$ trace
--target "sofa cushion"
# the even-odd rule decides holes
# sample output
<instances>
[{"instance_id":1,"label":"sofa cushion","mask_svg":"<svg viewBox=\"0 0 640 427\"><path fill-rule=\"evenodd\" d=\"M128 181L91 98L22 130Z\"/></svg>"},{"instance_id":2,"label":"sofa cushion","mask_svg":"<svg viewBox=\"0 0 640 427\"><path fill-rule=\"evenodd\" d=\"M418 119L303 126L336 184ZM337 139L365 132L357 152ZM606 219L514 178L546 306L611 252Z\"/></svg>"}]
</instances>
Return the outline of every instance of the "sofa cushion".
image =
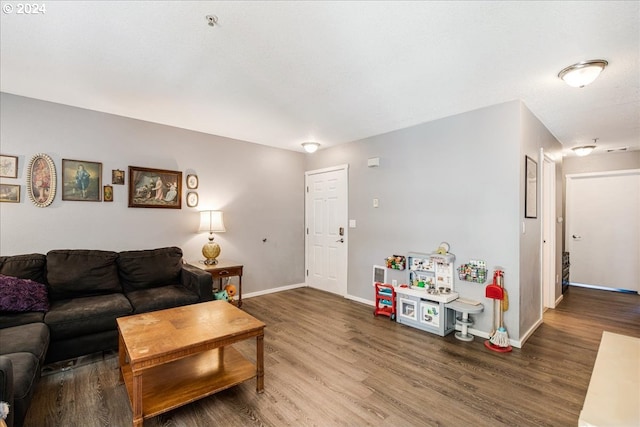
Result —
<instances>
[{"instance_id":1,"label":"sofa cushion","mask_svg":"<svg viewBox=\"0 0 640 427\"><path fill-rule=\"evenodd\" d=\"M126 294L134 309L134 313L141 313L179 306L190 304L198 302L198 295L184 287L180 285L170 285L149 289L145 289L131 292Z\"/></svg>"},{"instance_id":2,"label":"sofa cushion","mask_svg":"<svg viewBox=\"0 0 640 427\"><path fill-rule=\"evenodd\" d=\"M14 313L0 312L0 329L32 323L44 322L44 312L34 312Z\"/></svg>"},{"instance_id":3,"label":"sofa cushion","mask_svg":"<svg viewBox=\"0 0 640 427\"><path fill-rule=\"evenodd\" d=\"M30 353L43 362L49 343L49 328L43 323L33 323L25 325L0 329L0 354L6 355L11 353L26 352Z\"/></svg>"},{"instance_id":4,"label":"sofa cushion","mask_svg":"<svg viewBox=\"0 0 640 427\"><path fill-rule=\"evenodd\" d=\"M13 369L14 402L10 410L14 412L14 423L21 425L24 420L28 407L33 395L34 390L34 386L40 377L41 371L41 366L38 359L32 354L27 352L20 352L1 356L10 359Z\"/></svg>"},{"instance_id":5,"label":"sofa cushion","mask_svg":"<svg viewBox=\"0 0 640 427\"><path fill-rule=\"evenodd\" d=\"M183 254L181 249L177 247L168 247L151 250L129 251L124 251L119 253L118 262L120 278L125 292L152 288L160 286L176 284L180 283L180 275L182 267L182 258Z\"/></svg>"},{"instance_id":6,"label":"sofa cushion","mask_svg":"<svg viewBox=\"0 0 640 427\"><path fill-rule=\"evenodd\" d=\"M131 314L133 310L127 298L122 294L105 295L76 298L51 302L50 310L45 316L45 323L49 326L52 341L105 331L117 329L116 318L122 316Z\"/></svg>"},{"instance_id":7,"label":"sofa cushion","mask_svg":"<svg viewBox=\"0 0 640 427\"><path fill-rule=\"evenodd\" d=\"M47 265L47 279L49 286L50 301L86 296L99 295L122 292L122 288L119 281L116 260L118 256L117 252L94 250L54 250L47 253L46 259Z\"/></svg>"},{"instance_id":8,"label":"sofa cushion","mask_svg":"<svg viewBox=\"0 0 640 427\"><path fill-rule=\"evenodd\" d=\"M0 257L0 274L17 277L25 279L30 279L40 283L46 283L46 259L45 255L33 253L35 254L30 254L10 256L4 256Z\"/></svg>"},{"instance_id":9,"label":"sofa cushion","mask_svg":"<svg viewBox=\"0 0 640 427\"><path fill-rule=\"evenodd\" d=\"M49 307L47 289L45 285L29 279L23 279L11 276L0 274L0 311L12 312L47 311Z\"/></svg>"}]
</instances>

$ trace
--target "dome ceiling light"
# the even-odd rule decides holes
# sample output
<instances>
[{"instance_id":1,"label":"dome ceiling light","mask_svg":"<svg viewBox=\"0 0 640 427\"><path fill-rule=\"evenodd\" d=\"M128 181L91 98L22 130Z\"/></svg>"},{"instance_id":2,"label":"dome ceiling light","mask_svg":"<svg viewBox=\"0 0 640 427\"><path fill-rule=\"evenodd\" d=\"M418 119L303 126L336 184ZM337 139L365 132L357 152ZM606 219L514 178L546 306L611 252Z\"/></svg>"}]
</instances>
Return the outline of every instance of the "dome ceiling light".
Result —
<instances>
[{"instance_id":1,"label":"dome ceiling light","mask_svg":"<svg viewBox=\"0 0 640 427\"><path fill-rule=\"evenodd\" d=\"M301 144L304 149L307 153L314 153L319 148L320 144L316 142L305 142Z\"/></svg>"},{"instance_id":2,"label":"dome ceiling light","mask_svg":"<svg viewBox=\"0 0 640 427\"><path fill-rule=\"evenodd\" d=\"M581 157L589 155L596 147L596 143L598 139L599 138L595 138L594 137L593 144L589 144L581 146L573 147L572 150L576 155Z\"/></svg>"},{"instance_id":3,"label":"dome ceiling light","mask_svg":"<svg viewBox=\"0 0 640 427\"><path fill-rule=\"evenodd\" d=\"M596 80L596 79L608 64L608 61L600 59L595 60L590 60L574 64L565 68L559 72L558 77L567 83L569 86L582 88Z\"/></svg>"}]
</instances>

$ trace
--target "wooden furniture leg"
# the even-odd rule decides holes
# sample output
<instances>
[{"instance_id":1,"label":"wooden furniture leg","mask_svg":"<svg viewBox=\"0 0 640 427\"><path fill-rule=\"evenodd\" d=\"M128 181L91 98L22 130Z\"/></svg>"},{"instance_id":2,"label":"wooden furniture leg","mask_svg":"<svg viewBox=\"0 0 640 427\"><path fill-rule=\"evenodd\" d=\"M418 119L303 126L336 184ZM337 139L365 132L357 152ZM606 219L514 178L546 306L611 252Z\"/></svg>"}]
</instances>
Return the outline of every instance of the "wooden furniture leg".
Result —
<instances>
[{"instance_id":1,"label":"wooden furniture leg","mask_svg":"<svg viewBox=\"0 0 640 427\"><path fill-rule=\"evenodd\" d=\"M120 381L124 381L123 373L122 368L126 363L126 355L124 341L121 334L119 332L119 342L118 346L119 356L119 366L121 367L120 371L119 376Z\"/></svg>"},{"instance_id":2,"label":"wooden furniture leg","mask_svg":"<svg viewBox=\"0 0 640 427\"><path fill-rule=\"evenodd\" d=\"M257 352L256 362L257 378L256 376L257 384L257 393L263 393L264 391L264 334L257 336L256 340L257 340L256 344Z\"/></svg>"},{"instance_id":3,"label":"wooden furniture leg","mask_svg":"<svg viewBox=\"0 0 640 427\"><path fill-rule=\"evenodd\" d=\"M133 377L132 394L133 394L132 401L133 423L133 427L143 427L143 419L142 396L142 375L139 371L138 373L133 373Z\"/></svg>"}]
</instances>

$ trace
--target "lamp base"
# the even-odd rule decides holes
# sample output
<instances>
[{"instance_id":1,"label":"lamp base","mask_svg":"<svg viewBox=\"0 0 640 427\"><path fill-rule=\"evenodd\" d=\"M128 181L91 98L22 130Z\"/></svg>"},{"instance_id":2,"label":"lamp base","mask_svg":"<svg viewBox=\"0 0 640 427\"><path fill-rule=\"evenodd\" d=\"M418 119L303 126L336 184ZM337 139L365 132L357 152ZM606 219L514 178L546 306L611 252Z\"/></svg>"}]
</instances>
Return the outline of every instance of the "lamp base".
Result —
<instances>
[{"instance_id":1,"label":"lamp base","mask_svg":"<svg viewBox=\"0 0 640 427\"><path fill-rule=\"evenodd\" d=\"M218 257L221 251L220 247L217 243L213 241L209 241L204 245L202 249L202 253L205 258L204 265L214 265L218 262L216 258Z\"/></svg>"}]
</instances>

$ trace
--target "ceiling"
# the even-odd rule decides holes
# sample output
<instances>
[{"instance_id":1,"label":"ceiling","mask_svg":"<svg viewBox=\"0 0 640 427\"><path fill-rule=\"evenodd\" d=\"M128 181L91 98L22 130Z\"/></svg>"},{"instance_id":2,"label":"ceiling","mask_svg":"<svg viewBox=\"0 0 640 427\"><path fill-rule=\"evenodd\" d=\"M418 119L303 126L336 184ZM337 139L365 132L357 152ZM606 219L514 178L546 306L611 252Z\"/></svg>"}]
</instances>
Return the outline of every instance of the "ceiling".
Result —
<instances>
[{"instance_id":1,"label":"ceiling","mask_svg":"<svg viewBox=\"0 0 640 427\"><path fill-rule=\"evenodd\" d=\"M44 13L18 13L19 2L2 2L0 48L0 91L301 152L301 143L312 139L327 147L376 135L495 104L521 99L567 149L599 139L597 152L622 147L640 151L640 1L421 2L379 1L247 2L172 1L46 1ZM610 63L596 82L582 89L569 87L556 77L559 71L572 63L601 57ZM218 25L208 26L206 14L217 15Z\"/></svg>"}]
</instances>

